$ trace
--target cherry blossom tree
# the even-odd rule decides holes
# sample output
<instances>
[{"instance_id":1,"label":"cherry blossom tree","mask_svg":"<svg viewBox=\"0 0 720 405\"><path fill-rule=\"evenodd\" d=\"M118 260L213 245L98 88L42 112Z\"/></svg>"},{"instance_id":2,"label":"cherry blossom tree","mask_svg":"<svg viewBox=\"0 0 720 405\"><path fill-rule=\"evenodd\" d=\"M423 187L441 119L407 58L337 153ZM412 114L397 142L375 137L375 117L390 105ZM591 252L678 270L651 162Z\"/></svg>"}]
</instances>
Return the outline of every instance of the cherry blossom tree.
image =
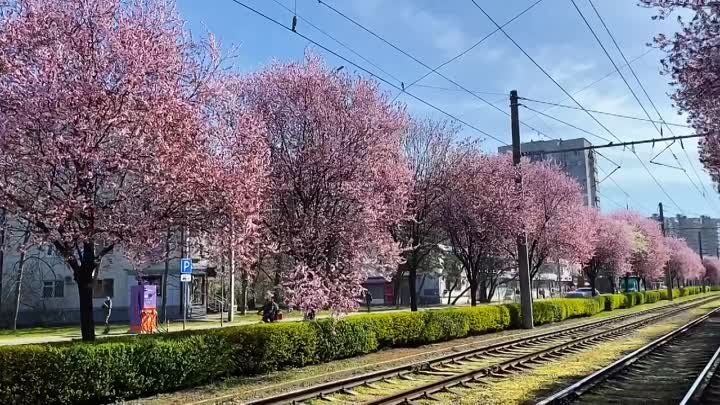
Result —
<instances>
[{"instance_id":1,"label":"cherry blossom tree","mask_svg":"<svg viewBox=\"0 0 720 405\"><path fill-rule=\"evenodd\" d=\"M276 64L246 79L241 96L249 110L264 120L271 152L270 207L266 216L266 225L282 256L286 258L290 268L283 271L284 291L291 306L309 310L330 307L337 312L355 309L369 272L386 276L400 264L400 247L388 230L404 216L409 196L412 178L402 154L402 135L409 119L402 109L389 103L386 95L381 93L376 82L342 73L327 67L317 57L309 55L303 63Z\"/></svg>"},{"instance_id":2,"label":"cherry blossom tree","mask_svg":"<svg viewBox=\"0 0 720 405\"><path fill-rule=\"evenodd\" d=\"M720 259L709 257L711 258L704 258L703 263L705 270L703 279L710 283L712 285L720 285Z\"/></svg>"},{"instance_id":3,"label":"cherry blossom tree","mask_svg":"<svg viewBox=\"0 0 720 405\"><path fill-rule=\"evenodd\" d=\"M403 139L403 152L412 173L414 186L410 195L406 218L391 229L394 236L404 248L404 262L400 264L396 278L396 286L407 273L411 310L416 312L418 303L416 282L418 270L432 253L438 253L439 245L445 238L441 225L444 220L438 213L442 198L447 192L449 185L456 180L446 175L452 154L452 149L458 128L447 122L427 120L412 120Z\"/></svg>"},{"instance_id":4,"label":"cherry blossom tree","mask_svg":"<svg viewBox=\"0 0 720 405\"><path fill-rule=\"evenodd\" d=\"M633 252L631 258L631 268L643 281L646 289L646 280L657 280L662 278L664 274L664 267L669 258L670 253L663 236L658 222L644 217L638 213L627 211L613 213L610 217L626 222L631 228L635 235L635 240Z\"/></svg>"},{"instance_id":5,"label":"cherry blossom tree","mask_svg":"<svg viewBox=\"0 0 720 405\"><path fill-rule=\"evenodd\" d=\"M170 0L75 0L60 2L45 0L18 0L4 10L0 24L0 196L9 215L29 223L35 240L54 245L74 274L79 293L82 337L86 340L94 339L92 284L101 260L120 246L129 251L149 251L160 231L173 218L184 218L200 212L195 203L204 184L216 174L209 162L202 124L201 104L196 101L196 92L216 71L206 65L207 47L191 41Z\"/></svg>"},{"instance_id":6,"label":"cherry blossom tree","mask_svg":"<svg viewBox=\"0 0 720 405\"><path fill-rule=\"evenodd\" d=\"M717 95L717 83L720 72L720 2L705 0L641 0L641 5L658 8L659 12L655 18L665 19L677 10L680 31L671 36L660 34L655 39L656 44L668 54L662 61L664 73L672 77L672 83L676 88L673 99L677 107L688 114L688 121L697 132L706 134L700 141L700 152L701 160L715 182L720 182L720 106ZM692 18L687 18L688 13Z\"/></svg>"},{"instance_id":7,"label":"cherry blossom tree","mask_svg":"<svg viewBox=\"0 0 720 405\"><path fill-rule=\"evenodd\" d=\"M473 146L466 146L458 149L447 174L451 180L446 183L448 187L442 198L442 208L440 212L446 235L448 236L453 253L463 265L470 287L471 305L476 305L479 296L480 302L489 302L492 298L500 276L506 272L511 262L504 249L515 237L521 228L522 222L521 217L522 203L514 180L517 173L509 155L495 156L484 155Z\"/></svg>"},{"instance_id":8,"label":"cherry blossom tree","mask_svg":"<svg viewBox=\"0 0 720 405\"><path fill-rule=\"evenodd\" d=\"M558 258L577 263L585 263L591 255L593 247L592 238L594 231L593 213L584 206L582 192L579 184L565 173L553 162L526 162L522 163L523 189L523 214L527 236L528 257L530 265L531 278L535 277L548 258ZM516 257L516 247L514 243L510 243L506 249L509 255Z\"/></svg>"},{"instance_id":9,"label":"cherry blossom tree","mask_svg":"<svg viewBox=\"0 0 720 405\"><path fill-rule=\"evenodd\" d=\"M617 275L621 275L630 270L630 260L634 245L634 237L629 225L623 221L609 217L601 215L598 212L593 219L596 222L595 233L591 239L594 245L593 249L593 253L589 261L584 263L583 271L589 282L594 296L597 277L601 274L606 275L610 280L613 286Z\"/></svg>"},{"instance_id":10,"label":"cherry blossom tree","mask_svg":"<svg viewBox=\"0 0 720 405\"><path fill-rule=\"evenodd\" d=\"M678 285L681 281L690 280L699 280L704 276L705 268L698 254L693 251L687 244L685 240L672 237L667 237L665 241L669 251L669 259L667 263L667 269L670 274L671 279L678 281Z\"/></svg>"}]
</instances>

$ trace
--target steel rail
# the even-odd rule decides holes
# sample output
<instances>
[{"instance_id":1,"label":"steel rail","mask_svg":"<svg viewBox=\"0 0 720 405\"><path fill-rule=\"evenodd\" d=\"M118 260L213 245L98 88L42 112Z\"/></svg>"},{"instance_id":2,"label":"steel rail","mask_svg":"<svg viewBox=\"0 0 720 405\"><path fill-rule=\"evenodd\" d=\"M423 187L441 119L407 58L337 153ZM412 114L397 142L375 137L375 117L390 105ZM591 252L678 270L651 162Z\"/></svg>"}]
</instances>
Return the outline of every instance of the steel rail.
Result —
<instances>
[{"instance_id":1,"label":"steel rail","mask_svg":"<svg viewBox=\"0 0 720 405\"><path fill-rule=\"evenodd\" d=\"M664 346L676 338L686 333L707 320L713 315L720 312L720 308L717 308L704 315L668 333L627 355L607 366L591 374L566 388L547 397L536 403L536 405L548 405L569 404L576 400L589 391L602 383L607 379L615 375L649 354Z\"/></svg>"}]
</instances>

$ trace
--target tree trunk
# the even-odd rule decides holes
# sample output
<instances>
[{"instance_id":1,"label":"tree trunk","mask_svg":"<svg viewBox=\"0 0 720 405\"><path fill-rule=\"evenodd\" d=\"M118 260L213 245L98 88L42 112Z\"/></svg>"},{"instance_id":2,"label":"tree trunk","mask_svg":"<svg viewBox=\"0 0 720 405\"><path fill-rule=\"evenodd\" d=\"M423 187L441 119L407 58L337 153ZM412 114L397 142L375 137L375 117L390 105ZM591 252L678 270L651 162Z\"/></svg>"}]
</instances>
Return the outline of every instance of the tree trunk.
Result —
<instances>
[{"instance_id":1,"label":"tree trunk","mask_svg":"<svg viewBox=\"0 0 720 405\"><path fill-rule=\"evenodd\" d=\"M12 328L12 330L16 330L19 313L21 299L22 283L26 258L26 254L25 249L30 238L29 225L28 225L25 230L23 237L22 244L22 250L19 258L18 265L18 271L17 282L15 290L15 307Z\"/></svg>"},{"instance_id":2,"label":"tree trunk","mask_svg":"<svg viewBox=\"0 0 720 405\"><path fill-rule=\"evenodd\" d=\"M170 234L169 231L166 235L164 266L162 281L161 291L162 295L161 302L161 306L162 320L163 324L167 324L168 319L167 308L167 289L169 274L170 243Z\"/></svg>"},{"instance_id":3,"label":"tree trunk","mask_svg":"<svg viewBox=\"0 0 720 405\"><path fill-rule=\"evenodd\" d=\"M460 293L455 299L452 303L451 305L455 305L460 298L471 288L468 286L462 291Z\"/></svg>"},{"instance_id":4,"label":"tree trunk","mask_svg":"<svg viewBox=\"0 0 720 405\"><path fill-rule=\"evenodd\" d=\"M451 297L452 293L457 286L458 282L458 281L457 277L453 285L448 291L448 300L447 305L450 305L451 303Z\"/></svg>"},{"instance_id":5,"label":"tree trunk","mask_svg":"<svg viewBox=\"0 0 720 405\"><path fill-rule=\"evenodd\" d=\"M596 296L595 285L596 287L596 280L597 276L593 274L593 275L588 277L588 280L590 285L591 291L591 293L593 297Z\"/></svg>"},{"instance_id":6,"label":"tree trunk","mask_svg":"<svg viewBox=\"0 0 720 405\"><path fill-rule=\"evenodd\" d=\"M400 291L401 283L404 271L402 265L399 265L395 275L393 279L393 303L397 309L400 305L399 295Z\"/></svg>"},{"instance_id":7,"label":"tree trunk","mask_svg":"<svg viewBox=\"0 0 720 405\"><path fill-rule=\"evenodd\" d=\"M417 311L418 307L418 303L416 286L417 270L414 266L409 266L408 277L408 282L410 297L410 301L411 311Z\"/></svg>"},{"instance_id":8,"label":"tree trunk","mask_svg":"<svg viewBox=\"0 0 720 405\"><path fill-rule=\"evenodd\" d=\"M21 300L22 285L25 263L25 252L23 251L20 256L18 264L18 272L15 291L15 305L13 321L12 326L13 331L17 329L17 323L18 319Z\"/></svg>"},{"instance_id":9,"label":"tree trunk","mask_svg":"<svg viewBox=\"0 0 720 405\"><path fill-rule=\"evenodd\" d=\"M610 283L611 293L614 294L616 293L615 278L616 277L610 276L608 278Z\"/></svg>"},{"instance_id":10,"label":"tree trunk","mask_svg":"<svg viewBox=\"0 0 720 405\"><path fill-rule=\"evenodd\" d=\"M5 238L6 232L5 228L6 218L6 212L3 207L0 211L0 315L2 315L3 280L4 276L4 258Z\"/></svg>"},{"instance_id":11,"label":"tree trunk","mask_svg":"<svg viewBox=\"0 0 720 405\"><path fill-rule=\"evenodd\" d=\"M83 341L95 341L95 326L93 310L93 290L94 274L97 268L95 252L95 241L83 242L82 256L80 266L74 269L74 278L78 285L79 303L80 308L81 333Z\"/></svg>"},{"instance_id":12,"label":"tree trunk","mask_svg":"<svg viewBox=\"0 0 720 405\"><path fill-rule=\"evenodd\" d=\"M487 303L488 302L487 297L487 282L485 278L484 278L480 281L479 290L479 302L483 303Z\"/></svg>"},{"instance_id":13,"label":"tree trunk","mask_svg":"<svg viewBox=\"0 0 720 405\"><path fill-rule=\"evenodd\" d=\"M625 283L624 292L627 293L629 292L629 273L626 273L625 278Z\"/></svg>"},{"instance_id":14,"label":"tree trunk","mask_svg":"<svg viewBox=\"0 0 720 405\"><path fill-rule=\"evenodd\" d=\"M93 312L93 280L90 274L84 275L76 278L78 288L80 309L81 330L82 340L85 341L91 341L95 340L95 326Z\"/></svg>"},{"instance_id":15,"label":"tree trunk","mask_svg":"<svg viewBox=\"0 0 720 405\"><path fill-rule=\"evenodd\" d=\"M244 267L241 273L241 283L240 306L240 314L245 316L247 307L247 299L248 279L248 275L247 271Z\"/></svg>"},{"instance_id":16,"label":"tree trunk","mask_svg":"<svg viewBox=\"0 0 720 405\"><path fill-rule=\"evenodd\" d=\"M473 307L477 305L477 294L478 286L477 281L473 280L469 280L471 297L471 306L474 306Z\"/></svg>"},{"instance_id":17,"label":"tree trunk","mask_svg":"<svg viewBox=\"0 0 720 405\"><path fill-rule=\"evenodd\" d=\"M645 277L642 278L642 279L644 291L647 291L647 282Z\"/></svg>"}]
</instances>

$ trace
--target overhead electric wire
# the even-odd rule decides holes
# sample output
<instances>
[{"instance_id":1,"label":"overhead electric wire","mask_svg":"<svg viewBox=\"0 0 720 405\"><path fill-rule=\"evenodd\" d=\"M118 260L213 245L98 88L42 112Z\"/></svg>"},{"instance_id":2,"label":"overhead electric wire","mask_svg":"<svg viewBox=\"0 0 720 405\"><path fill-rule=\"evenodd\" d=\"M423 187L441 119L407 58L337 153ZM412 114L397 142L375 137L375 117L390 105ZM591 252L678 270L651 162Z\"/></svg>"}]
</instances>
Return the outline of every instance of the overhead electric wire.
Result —
<instances>
[{"instance_id":1,"label":"overhead electric wire","mask_svg":"<svg viewBox=\"0 0 720 405\"><path fill-rule=\"evenodd\" d=\"M326 2L322 0L318 0L318 3L326 7L338 15L389 46L435 74L456 86L470 95L476 98L494 109L507 116L510 116L510 113L498 107L486 99L473 92L451 78L438 71L416 57L363 25ZM519 122L521 124L539 133L543 132L522 121ZM405 91L404 84L401 85Z\"/></svg>"},{"instance_id":2,"label":"overhead electric wire","mask_svg":"<svg viewBox=\"0 0 720 405\"><path fill-rule=\"evenodd\" d=\"M414 85L443 67L451 63L471 51L500 30L501 29L497 28L486 35L474 44L457 55L444 62L422 76L405 87L406 89ZM501 25L502 28L513 22L544 0L537 0L510 19Z\"/></svg>"},{"instance_id":3,"label":"overhead electric wire","mask_svg":"<svg viewBox=\"0 0 720 405\"><path fill-rule=\"evenodd\" d=\"M693 164L688 154L683 145L680 145L690 166L703 189L703 191L701 191L686 171L673 151L670 149L671 154L696 189L707 200L707 190ZM629 69L639 86L650 103L655 112L661 121L661 125L665 124L673 136L675 135L672 129L665 121L662 115L640 79L633 68L629 65ZM617 50L625 62L628 63L627 58L615 38L599 11L592 0L587 0L600 21ZM717 211L717 204L712 204ZM649 114L646 113L650 119Z\"/></svg>"},{"instance_id":4,"label":"overhead electric wire","mask_svg":"<svg viewBox=\"0 0 720 405\"><path fill-rule=\"evenodd\" d=\"M269 16L249 6L238 0L229 0L234 3L289 31L294 33L304 39L331 54L343 60L384 83L400 91L402 89L387 80L378 76L372 72L343 56L299 32L295 31ZM489 133L480 129L475 126L464 121L425 100L410 93L406 93L412 98L433 109L466 126L474 130L495 140L504 145L509 145L505 142Z\"/></svg>"},{"instance_id":5,"label":"overhead electric wire","mask_svg":"<svg viewBox=\"0 0 720 405\"><path fill-rule=\"evenodd\" d=\"M534 112L539 115L546 117L577 130L589 135L603 140L607 142L613 142L609 139L601 136L586 130L575 125L540 111L527 106L523 104L520 105L530 111Z\"/></svg>"},{"instance_id":6,"label":"overhead electric wire","mask_svg":"<svg viewBox=\"0 0 720 405\"><path fill-rule=\"evenodd\" d=\"M571 93L575 96L588 89L594 86L600 82L613 75L618 72L614 69L609 72L603 76L595 80L584 86L580 89ZM647 50L643 53L637 56L631 60L628 64L621 66L621 69L626 67L640 59L650 53L653 49L652 48ZM570 98L566 96L563 99L557 102L558 104L563 103ZM552 105L551 107L544 109L543 112L546 112L553 108L555 108ZM536 115L527 120L530 121L538 115ZM594 113L595 111L589 109L587 110ZM577 107L571 107L574 108L581 109Z\"/></svg>"},{"instance_id":7,"label":"overhead electric wire","mask_svg":"<svg viewBox=\"0 0 720 405\"><path fill-rule=\"evenodd\" d=\"M470 0L494 25L500 29L503 33L528 59L574 102L585 111L588 116L590 117L607 132L616 139L621 142L620 138L619 138L595 117L592 113L588 112L582 104L578 101L531 56L500 26L496 22L475 0ZM677 207L681 211L683 210L675 201L654 175L647 167L637 154L633 149L633 153L648 174L671 203Z\"/></svg>"},{"instance_id":8,"label":"overhead electric wire","mask_svg":"<svg viewBox=\"0 0 720 405\"><path fill-rule=\"evenodd\" d=\"M648 119L659 134L663 138L663 132L655 123L649 113L632 87L627 80L614 60L585 16L578 6L575 0L570 0L575 9L591 33L595 40L618 73L633 97L641 108ZM592 2L592 0L588 0L596 14L601 21L611 39L622 56L624 61L628 63L627 59L619 46L615 40L611 32ZM680 167L678 168L684 173L691 183L700 194L708 203L706 194L702 192L679 162L679 160L672 150L668 148L676 161ZM629 65L629 69L644 91L644 87L635 73L633 68ZM638 155L633 149L633 154ZM649 97L646 91L645 93L646 97ZM671 168L673 166L663 165ZM650 162L655 163L651 158ZM651 100L651 104L654 105Z\"/></svg>"},{"instance_id":9,"label":"overhead electric wire","mask_svg":"<svg viewBox=\"0 0 720 405\"><path fill-rule=\"evenodd\" d=\"M294 11L277 0L270 0L295 16L300 20L305 22L305 23L341 46L359 58L387 76L401 84L403 81L385 70L376 64L354 50L352 48L336 38L307 19L297 14L296 10Z\"/></svg>"},{"instance_id":10,"label":"overhead electric wire","mask_svg":"<svg viewBox=\"0 0 720 405\"><path fill-rule=\"evenodd\" d=\"M664 121L658 120L654 120L640 117L621 114L610 112L595 110L591 109L587 109L587 111L597 114L638 121L659 123L663 124L667 126L672 126L686 128L692 128L692 126L684 124L670 123ZM581 110L579 107L563 104L545 101L524 97L519 97L519 99L535 103L568 109Z\"/></svg>"},{"instance_id":11,"label":"overhead electric wire","mask_svg":"<svg viewBox=\"0 0 720 405\"><path fill-rule=\"evenodd\" d=\"M574 102L582 109L586 112L588 116L600 126L609 134L614 137L619 141L622 141L595 117L589 112L551 75L530 55L486 12L475 0L471 0L474 5L505 35L534 65Z\"/></svg>"}]
</instances>

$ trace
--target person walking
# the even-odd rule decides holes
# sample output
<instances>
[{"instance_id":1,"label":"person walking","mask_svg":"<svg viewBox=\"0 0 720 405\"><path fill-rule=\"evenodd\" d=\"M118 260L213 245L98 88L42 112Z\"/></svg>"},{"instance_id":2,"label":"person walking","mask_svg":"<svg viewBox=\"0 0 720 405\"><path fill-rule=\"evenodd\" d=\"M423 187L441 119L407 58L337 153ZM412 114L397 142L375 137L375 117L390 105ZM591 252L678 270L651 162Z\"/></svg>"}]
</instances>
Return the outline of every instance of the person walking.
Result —
<instances>
[{"instance_id":1,"label":"person walking","mask_svg":"<svg viewBox=\"0 0 720 405\"><path fill-rule=\"evenodd\" d=\"M372 295L368 289L365 294L365 299L367 307L367 312L370 312L371 310L372 299Z\"/></svg>"},{"instance_id":2,"label":"person walking","mask_svg":"<svg viewBox=\"0 0 720 405\"><path fill-rule=\"evenodd\" d=\"M111 316L113 303L111 297L107 296L103 304L103 308L105 319L105 323L104 321L105 327L104 334L109 334L110 330L109 321Z\"/></svg>"},{"instance_id":3,"label":"person walking","mask_svg":"<svg viewBox=\"0 0 720 405\"><path fill-rule=\"evenodd\" d=\"M275 301L273 296L269 296L263 308L263 322L268 323L276 321L279 308Z\"/></svg>"}]
</instances>

